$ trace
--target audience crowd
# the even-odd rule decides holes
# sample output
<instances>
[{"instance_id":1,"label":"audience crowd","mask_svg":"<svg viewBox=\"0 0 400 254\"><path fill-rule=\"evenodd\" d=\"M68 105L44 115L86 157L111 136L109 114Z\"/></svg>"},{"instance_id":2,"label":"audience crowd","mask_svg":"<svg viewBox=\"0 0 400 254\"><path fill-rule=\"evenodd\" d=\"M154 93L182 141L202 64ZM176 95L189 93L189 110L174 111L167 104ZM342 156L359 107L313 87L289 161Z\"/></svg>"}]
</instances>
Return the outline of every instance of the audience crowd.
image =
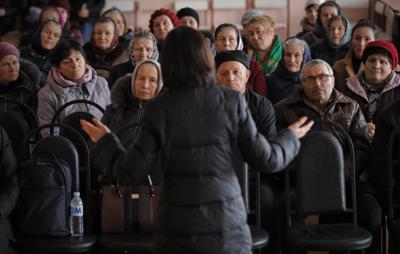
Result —
<instances>
[{"instance_id":1,"label":"audience crowd","mask_svg":"<svg viewBox=\"0 0 400 254\"><path fill-rule=\"evenodd\" d=\"M17 45L0 41L0 96L22 102L35 112L41 125L51 122L56 111L67 102L82 99L92 101L105 110L104 114L91 105L77 104L65 109L56 120L60 122L69 114L79 111L89 112L104 124L122 141L118 145L128 148L137 142L141 145L151 141L144 140L138 123L144 120L153 123L166 124L176 140L185 139L178 132L184 125L170 126L177 116L172 113L187 112L173 103L175 96L188 96L186 101L192 100L197 103L203 99L196 96L216 96L210 101L204 99L202 107L220 105L221 98L237 92L263 138L272 143L287 136L285 130L303 116L313 121L324 120L335 122L349 134L353 142L356 156L357 200L359 224L370 231L374 241L366 252L379 254L383 243L381 235L383 218L387 212L387 197L383 194L390 184L386 182L389 168L386 159L389 133L399 126L400 72L398 51L392 42L379 37L378 30L373 21L362 19L352 25L336 1L308 0L304 7L304 18L301 22L302 32L283 41L277 34L275 18L256 10L245 12L240 27L230 23L220 23L214 31L200 31L205 46L202 54L209 56L212 70L203 78L210 87L215 81L219 88L189 93L186 89L191 86L190 66L201 62L188 62L180 69L173 65L182 61L173 58L192 54L190 52L175 54L170 50L179 50L180 40L174 46L167 36L174 30L174 39L189 40L181 35L200 29L201 19L196 10L186 7L177 11L161 8L150 14L148 29L131 29L123 12L116 8L103 11L104 1L72 1L64 0L36 1L28 6L18 6L15 1L0 1L0 37L15 29L15 13L24 13L22 21L24 27ZM261 226L270 233L270 242L266 249L267 253L280 253L284 248L283 230L286 226L282 217L284 198L284 178L275 167L261 170ZM11 145L12 140L0 125L0 182L0 253L7 249L13 238L7 218L17 198L17 166ZM105 171L112 171L113 165L104 165L96 158L99 148L90 142L93 173L100 187L105 181L99 180ZM248 235L241 221L229 221L235 226L240 226L240 231L234 232L237 242L229 247L240 254L240 242L248 243ZM337 137L346 155L348 147L340 133L322 124L315 124L310 131L326 131ZM193 131L200 131L201 127L208 128L212 137L214 126L208 127L205 123L210 116L197 115L205 118L198 121L199 126L192 126ZM146 112L149 101L161 100L162 114L152 106ZM250 154L256 147L249 147L242 155L253 158ZM154 182L162 182L162 175L156 174ZM209 165L219 170L230 165ZM171 232L180 229L190 231L187 227L175 227ZM173 250L171 242L161 243ZM176 76L187 77L187 84ZM229 181L220 181L223 186L229 186ZM251 144L239 139L239 145ZM349 167L348 159L345 155L345 167ZM189 27L187 32L177 27ZM168 144L157 144L160 148ZM200 70L202 66L192 66ZM294 167L291 163L286 169ZM197 114L192 110L187 113ZM209 226L216 230L216 225ZM273 167L272 163L265 166Z\"/></svg>"}]
</instances>

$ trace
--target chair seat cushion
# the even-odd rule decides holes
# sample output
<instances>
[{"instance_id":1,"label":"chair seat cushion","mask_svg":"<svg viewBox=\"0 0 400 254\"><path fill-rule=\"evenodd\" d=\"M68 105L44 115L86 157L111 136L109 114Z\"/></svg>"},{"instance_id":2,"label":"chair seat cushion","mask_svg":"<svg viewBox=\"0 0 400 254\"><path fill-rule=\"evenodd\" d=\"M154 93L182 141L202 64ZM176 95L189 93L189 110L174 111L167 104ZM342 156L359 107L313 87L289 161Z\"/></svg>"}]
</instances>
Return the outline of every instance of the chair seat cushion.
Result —
<instances>
[{"instance_id":1,"label":"chair seat cushion","mask_svg":"<svg viewBox=\"0 0 400 254\"><path fill-rule=\"evenodd\" d=\"M17 237L16 242L16 246L18 253L31 253L29 254L38 253L42 254L49 253L82 253L90 251L94 246L96 242L97 237L93 234L89 234L82 237L62 237L58 238L54 237Z\"/></svg>"},{"instance_id":2,"label":"chair seat cushion","mask_svg":"<svg viewBox=\"0 0 400 254\"><path fill-rule=\"evenodd\" d=\"M319 225L304 225L292 227L288 232L287 239L288 244L296 249L325 251L328 250L336 251L355 250L363 249L369 247L372 241L372 236L368 231L360 227L355 227L351 224L321 224Z\"/></svg>"},{"instance_id":3,"label":"chair seat cushion","mask_svg":"<svg viewBox=\"0 0 400 254\"><path fill-rule=\"evenodd\" d=\"M252 238L252 249L259 249L265 247L269 242L269 234L264 230L254 225L250 225L250 229Z\"/></svg>"},{"instance_id":4,"label":"chair seat cushion","mask_svg":"<svg viewBox=\"0 0 400 254\"><path fill-rule=\"evenodd\" d=\"M133 233L129 234L100 234L98 241L98 244L103 251L124 251L128 252L132 251L145 251L152 252L154 247L155 239L154 234L150 233Z\"/></svg>"}]
</instances>

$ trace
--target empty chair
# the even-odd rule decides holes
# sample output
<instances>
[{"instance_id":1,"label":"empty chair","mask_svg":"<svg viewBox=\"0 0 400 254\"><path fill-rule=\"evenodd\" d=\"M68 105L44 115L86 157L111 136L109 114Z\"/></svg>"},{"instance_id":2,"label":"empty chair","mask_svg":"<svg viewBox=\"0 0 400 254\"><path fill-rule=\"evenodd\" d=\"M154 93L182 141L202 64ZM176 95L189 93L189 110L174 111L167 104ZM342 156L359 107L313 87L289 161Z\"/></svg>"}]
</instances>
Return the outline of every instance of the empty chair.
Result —
<instances>
[{"instance_id":1,"label":"empty chair","mask_svg":"<svg viewBox=\"0 0 400 254\"><path fill-rule=\"evenodd\" d=\"M316 131L309 134L302 139L302 146L299 154L296 159L295 174L296 182L295 195L290 195L291 189L290 184L292 169L285 172L286 183L285 184L287 221L288 227L286 242L286 246L293 250L343 251L361 250L370 246L372 241L371 233L357 225L357 219L354 162L354 151L351 140L347 134L346 138L350 147L350 154L353 165L348 173L350 179L350 184L346 185L343 153L342 148L338 141L331 133ZM328 216L326 215L339 216L347 213L351 215L351 221L348 223L324 223L320 220L320 224L314 225L304 225L304 219L310 215ZM351 201L346 201L346 191L348 185L351 189L347 193L350 193ZM294 196L295 200L290 199Z\"/></svg>"}]
</instances>

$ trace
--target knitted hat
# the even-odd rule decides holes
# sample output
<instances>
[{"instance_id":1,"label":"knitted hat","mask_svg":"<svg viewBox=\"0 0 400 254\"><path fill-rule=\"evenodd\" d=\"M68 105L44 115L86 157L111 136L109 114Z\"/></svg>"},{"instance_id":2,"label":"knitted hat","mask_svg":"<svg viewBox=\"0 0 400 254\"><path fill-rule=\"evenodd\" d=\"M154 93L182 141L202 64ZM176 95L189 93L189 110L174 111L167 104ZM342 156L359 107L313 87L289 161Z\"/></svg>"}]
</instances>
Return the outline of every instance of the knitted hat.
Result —
<instances>
[{"instance_id":1,"label":"knitted hat","mask_svg":"<svg viewBox=\"0 0 400 254\"><path fill-rule=\"evenodd\" d=\"M362 57L362 61L365 63L367 59L370 55L377 54L380 50L382 53L382 50L386 53L391 57L392 69L396 68L399 62L399 56L396 48L392 42L383 39L379 39L374 41L369 42L364 50Z\"/></svg>"},{"instance_id":2,"label":"knitted hat","mask_svg":"<svg viewBox=\"0 0 400 254\"><path fill-rule=\"evenodd\" d=\"M153 27L153 23L154 19L158 17L158 16L165 15L169 17L174 27L179 25L180 22L178 17L176 16L174 12L168 9L161 8L153 12L151 16L149 21L149 25L150 31L154 33Z\"/></svg>"},{"instance_id":3,"label":"knitted hat","mask_svg":"<svg viewBox=\"0 0 400 254\"><path fill-rule=\"evenodd\" d=\"M71 8L70 4L68 0L53 0L49 1L47 5L63 8L70 14Z\"/></svg>"},{"instance_id":4,"label":"knitted hat","mask_svg":"<svg viewBox=\"0 0 400 254\"><path fill-rule=\"evenodd\" d=\"M185 16L189 16L194 18L197 22L199 25L200 23L199 18L199 14L193 9L189 7L187 7L180 9L176 14L176 16L180 19Z\"/></svg>"},{"instance_id":5,"label":"knitted hat","mask_svg":"<svg viewBox=\"0 0 400 254\"><path fill-rule=\"evenodd\" d=\"M14 55L18 57L19 59L20 54L19 50L13 45L7 42L0 42L0 60L4 58L6 56L10 55Z\"/></svg>"},{"instance_id":6,"label":"knitted hat","mask_svg":"<svg viewBox=\"0 0 400 254\"><path fill-rule=\"evenodd\" d=\"M218 69L218 68L222 63L230 61L236 61L242 63L248 70L250 65L250 60L249 58L243 51L239 50L227 50L229 51L224 51L217 53L217 55L215 57L215 61L216 69Z\"/></svg>"},{"instance_id":7,"label":"knitted hat","mask_svg":"<svg viewBox=\"0 0 400 254\"><path fill-rule=\"evenodd\" d=\"M317 5L318 6L324 1L322 0L309 0L308 1L307 0L305 4L305 8L306 10L309 6L313 5Z\"/></svg>"},{"instance_id":8,"label":"knitted hat","mask_svg":"<svg viewBox=\"0 0 400 254\"><path fill-rule=\"evenodd\" d=\"M258 10L253 9L244 13L242 17L241 22L242 27L246 26L252 18L256 17L257 16L262 16L264 15L263 12L262 12Z\"/></svg>"}]
</instances>

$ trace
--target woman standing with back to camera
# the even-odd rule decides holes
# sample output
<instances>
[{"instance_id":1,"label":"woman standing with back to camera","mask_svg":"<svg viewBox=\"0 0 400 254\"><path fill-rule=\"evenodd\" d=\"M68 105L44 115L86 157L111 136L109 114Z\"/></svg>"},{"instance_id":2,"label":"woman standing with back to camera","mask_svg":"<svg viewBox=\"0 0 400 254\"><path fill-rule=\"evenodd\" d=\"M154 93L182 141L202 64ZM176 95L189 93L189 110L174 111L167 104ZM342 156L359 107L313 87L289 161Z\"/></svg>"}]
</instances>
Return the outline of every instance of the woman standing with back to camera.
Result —
<instances>
[{"instance_id":1,"label":"woman standing with back to camera","mask_svg":"<svg viewBox=\"0 0 400 254\"><path fill-rule=\"evenodd\" d=\"M252 242L249 228L247 224L247 215L239 185L233 166L233 158L238 150L252 168L260 168L267 172L274 172L283 169L297 153L300 146L298 139L306 134L313 122L305 124L306 118L302 118L269 142L258 132L247 108L245 98L238 93L216 85L214 74L213 58L201 33L189 27L181 26L168 33L161 62L164 82L167 90L155 99L147 103L140 123L142 129L135 144L125 151L118 138L104 125L94 118L94 125L82 120L83 129L90 135L92 140L98 143L99 155L107 168L115 168L114 176L118 179L124 178L133 181L142 180L160 153L163 174L157 218L155 253L186 253L250 254Z\"/></svg>"}]
</instances>

